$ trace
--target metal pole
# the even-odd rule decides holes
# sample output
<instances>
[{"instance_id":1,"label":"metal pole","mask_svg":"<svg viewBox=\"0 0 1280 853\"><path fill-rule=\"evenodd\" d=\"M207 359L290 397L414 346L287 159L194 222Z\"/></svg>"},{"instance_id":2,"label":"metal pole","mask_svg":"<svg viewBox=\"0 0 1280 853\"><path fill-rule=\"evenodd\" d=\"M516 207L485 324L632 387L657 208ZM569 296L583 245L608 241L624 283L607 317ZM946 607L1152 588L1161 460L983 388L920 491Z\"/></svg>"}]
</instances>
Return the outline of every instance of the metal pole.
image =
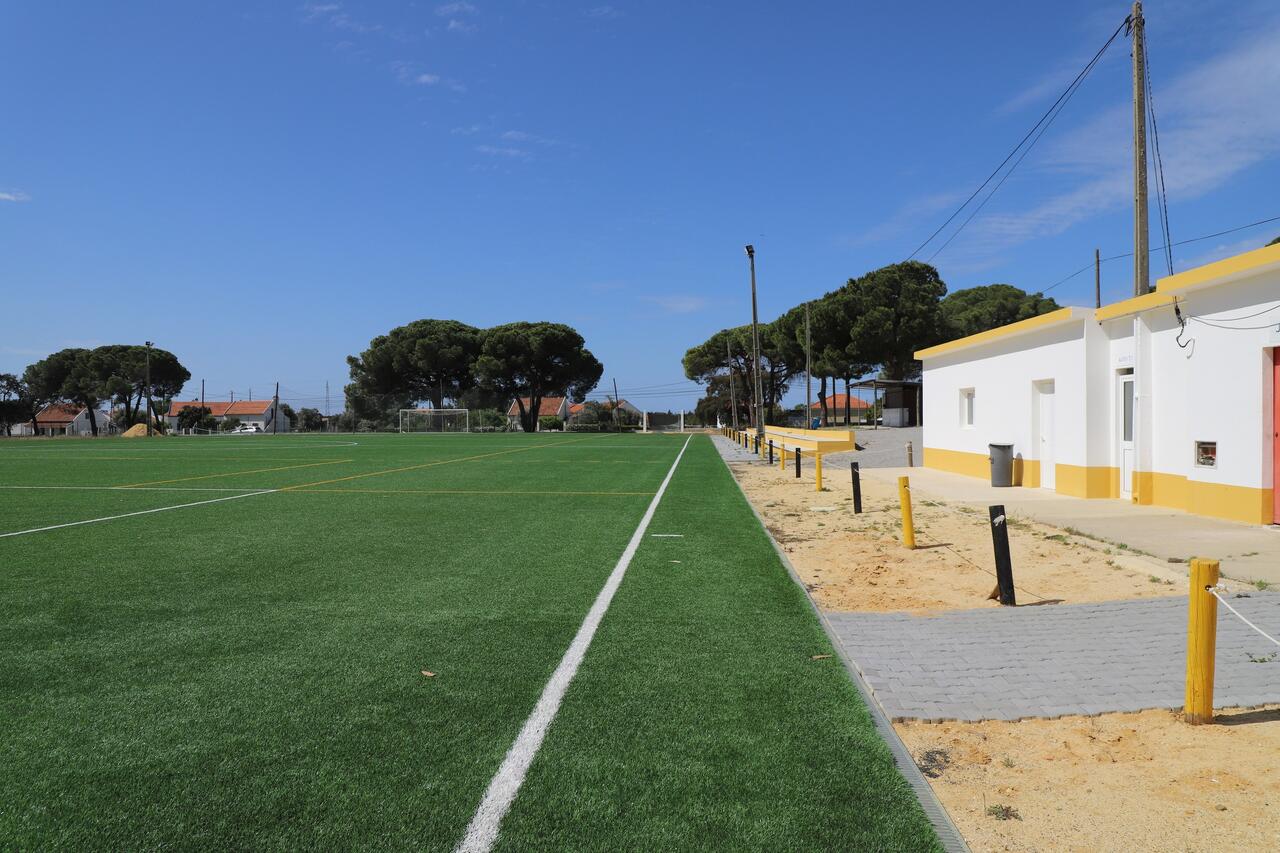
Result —
<instances>
[{"instance_id":1,"label":"metal pole","mask_svg":"<svg viewBox=\"0 0 1280 853\"><path fill-rule=\"evenodd\" d=\"M729 382L731 398L732 420L732 424L734 431L738 431L738 412L736 404L736 396L734 388L732 359L729 340L726 338L726 362L728 370Z\"/></svg>"},{"instance_id":2,"label":"metal pole","mask_svg":"<svg viewBox=\"0 0 1280 853\"><path fill-rule=\"evenodd\" d=\"M152 416L153 408L152 404L150 360L152 342L146 340L145 379L146 402L147 404L146 421L147 427L146 433L149 438L153 433Z\"/></svg>"},{"instance_id":3,"label":"metal pole","mask_svg":"<svg viewBox=\"0 0 1280 853\"><path fill-rule=\"evenodd\" d=\"M620 423L618 413L620 401L616 383L616 378L612 378L612 382L614 391L613 418L616 432L620 432Z\"/></svg>"},{"instance_id":4,"label":"metal pole","mask_svg":"<svg viewBox=\"0 0 1280 853\"><path fill-rule=\"evenodd\" d=\"M1133 68L1134 182L1134 295L1139 296L1149 292L1149 246L1146 135L1144 19L1140 0L1135 0L1132 10L1131 24Z\"/></svg>"},{"instance_id":5,"label":"metal pole","mask_svg":"<svg viewBox=\"0 0 1280 853\"><path fill-rule=\"evenodd\" d=\"M750 269L752 305L752 329L755 382L754 394L755 398L755 423L757 436L763 436L764 431L763 418L763 392L760 357L760 345L758 323L757 294L754 255L754 247L748 243L745 249L749 259Z\"/></svg>"},{"instance_id":6,"label":"metal pole","mask_svg":"<svg viewBox=\"0 0 1280 853\"><path fill-rule=\"evenodd\" d=\"M1095 308L1101 308L1100 276L1100 251L1095 248Z\"/></svg>"},{"instance_id":7,"label":"metal pole","mask_svg":"<svg viewBox=\"0 0 1280 853\"><path fill-rule=\"evenodd\" d=\"M272 434L278 434L278 428L279 406L278 400L279 386L278 381L275 385L275 391L273 399L272 423L273 427Z\"/></svg>"},{"instance_id":8,"label":"metal pole","mask_svg":"<svg viewBox=\"0 0 1280 853\"><path fill-rule=\"evenodd\" d=\"M1016 606L1016 597L1013 579L1005 507L1001 505L991 505L989 509L997 578L997 594L1001 604L1007 606Z\"/></svg>"},{"instance_id":9,"label":"metal pole","mask_svg":"<svg viewBox=\"0 0 1280 853\"><path fill-rule=\"evenodd\" d=\"M329 383L326 379L325 388L325 416L328 417L330 413L330 390Z\"/></svg>"},{"instance_id":10,"label":"metal pole","mask_svg":"<svg viewBox=\"0 0 1280 853\"><path fill-rule=\"evenodd\" d=\"M203 378L201 381L201 407L204 408L205 406L205 381Z\"/></svg>"}]
</instances>

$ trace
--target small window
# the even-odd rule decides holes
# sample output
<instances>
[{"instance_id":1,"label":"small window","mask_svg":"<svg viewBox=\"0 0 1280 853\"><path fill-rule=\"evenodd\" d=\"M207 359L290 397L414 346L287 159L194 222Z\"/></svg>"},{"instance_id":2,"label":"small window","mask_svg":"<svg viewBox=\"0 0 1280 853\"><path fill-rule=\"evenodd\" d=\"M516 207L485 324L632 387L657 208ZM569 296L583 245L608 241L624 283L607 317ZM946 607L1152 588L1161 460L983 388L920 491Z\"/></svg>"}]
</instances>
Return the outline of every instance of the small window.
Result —
<instances>
[{"instance_id":1,"label":"small window","mask_svg":"<svg viewBox=\"0 0 1280 853\"><path fill-rule=\"evenodd\" d=\"M1195 463L1197 467L1216 468L1216 441L1195 441Z\"/></svg>"},{"instance_id":2,"label":"small window","mask_svg":"<svg viewBox=\"0 0 1280 853\"><path fill-rule=\"evenodd\" d=\"M960 390L960 422L962 427L969 428L973 428L975 421L975 392L973 388L968 388Z\"/></svg>"}]
</instances>

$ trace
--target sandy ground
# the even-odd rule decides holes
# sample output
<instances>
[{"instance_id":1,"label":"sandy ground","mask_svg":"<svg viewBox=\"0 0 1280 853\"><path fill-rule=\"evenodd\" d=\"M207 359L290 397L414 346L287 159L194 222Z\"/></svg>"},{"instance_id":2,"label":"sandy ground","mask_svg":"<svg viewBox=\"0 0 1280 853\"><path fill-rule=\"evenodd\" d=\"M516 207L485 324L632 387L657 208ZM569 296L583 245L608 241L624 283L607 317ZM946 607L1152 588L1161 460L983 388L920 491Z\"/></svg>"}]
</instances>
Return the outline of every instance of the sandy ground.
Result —
<instances>
[{"instance_id":1,"label":"sandy ground","mask_svg":"<svg viewBox=\"0 0 1280 853\"><path fill-rule=\"evenodd\" d=\"M1168 710L1019 722L943 723L906 722L895 726L974 851L1280 850L1280 705L1263 709L1219 711L1217 725L1190 727ZM822 608L830 610L900 610L922 613L1000 605L986 599L995 583L988 517L962 505L915 499L917 551L903 549L896 487L864 477L862 514L854 515L846 469L819 494L807 469L801 480L764 465L730 463L736 477ZM1187 566L1133 553L1034 522L1010 520L1010 543L1020 607L1186 594Z\"/></svg>"},{"instance_id":2,"label":"sandy ground","mask_svg":"<svg viewBox=\"0 0 1280 853\"><path fill-rule=\"evenodd\" d=\"M823 609L926 612L1000 606L987 598L995 586L993 550L988 515L966 506L917 498L913 503L917 549L911 552L901 545L901 521L896 487L867 476L862 481L864 512L855 516L847 470L838 472L842 480L825 479L828 491L816 492L809 472L800 480L766 465L733 463L729 466ZM1035 522L1011 518L1008 531L1019 606L1129 599L1186 593L1187 565L1130 553Z\"/></svg>"},{"instance_id":3,"label":"sandy ground","mask_svg":"<svg viewBox=\"0 0 1280 853\"><path fill-rule=\"evenodd\" d=\"M1191 727L1167 711L1003 723L945 724L908 723L895 726L942 802L974 851L1113 851L1156 850L1181 851L1280 850L1280 705L1264 709L1220 712L1218 725ZM1016 810L1017 817L988 814L988 808L1006 806Z\"/></svg>"}]
</instances>

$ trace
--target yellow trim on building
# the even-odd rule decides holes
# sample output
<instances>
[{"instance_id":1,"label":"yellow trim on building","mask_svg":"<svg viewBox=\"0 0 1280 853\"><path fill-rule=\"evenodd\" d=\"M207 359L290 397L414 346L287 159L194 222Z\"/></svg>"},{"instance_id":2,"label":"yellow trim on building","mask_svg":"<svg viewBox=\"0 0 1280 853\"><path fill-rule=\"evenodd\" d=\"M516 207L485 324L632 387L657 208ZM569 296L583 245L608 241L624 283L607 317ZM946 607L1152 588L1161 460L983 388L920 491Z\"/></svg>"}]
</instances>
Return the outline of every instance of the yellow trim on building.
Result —
<instances>
[{"instance_id":1,"label":"yellow trim on building","mask_svg":"<svg viewBox=\"0 0 1280 853\"><path fill-rule=\"evenodd\" d=\"M1280 266L1280 243L1247 252L1159 279L1155 290L1161 293L1186 289L1215 282L1220 279L1222 284L1246 274L1264 271L1267 267Z\"/></svg>"},{"instance_id":2,"label":"yellow trim on building","mask_svg":"<svg viewBox=\"0 0 1280 853\"><path fill-rule=\"evenodd\" d=\"M1055 467L1056 489L1058 493L1081 498L1119 498L1119 469L1107 466L1079 466L1059 463Z\"/></svg>"},{"instance_id":3,"label":"yellow trim on building","mask_svg":"<svg viewBox=\"0 0 1280 853\"><path fill-rule=\"evenodd\" d=\"M1252 524L1272 524L1272 489L1257 488L1189 480L1186 476L1155 472L1135 472L1134 503L1174 508L1195 514Z\"/></svg>"},{"instance_id":4,"label":"yellow trim on building","mask_svg":"<svg viewBox=\"0 0 1280 853\"><path fill-rule=\"evenodd\" d=\"M1243 253L1229 258L1159 279L1155 291L1096 309L1095 314L1097 321L1101 322L1173 304L1179 296L1186 291L1203 287L1230 283L1246 275L1264 271L1273 267L1280 267L1280 244Z\"/></svg>"},{"instance_id":5,"label":"yellow trim on building","mask_svg":"<svg viewBox=\"0 0 1280 853\"><path fill-rule=\"evenodd\" d=\"M922 359L945 354L1014 335L1026 333L1047 327L1066 323L1076 319L1083 319L1084 315L1081 309L1067 307L1010 324L920 350L914 353L914 358Z\"/></svg>"},{"instance_id":6,"label":"yellow trim on building","mask_svg":"<svg viewBox=\"0 0 1280 853\"><path fill-rule=\"evenodd\" d=\"M984 454L925 447L923 454L923 463L924 467L985 479L989 479L990 470L989 457Z\"/></svg>"}]
</instances>

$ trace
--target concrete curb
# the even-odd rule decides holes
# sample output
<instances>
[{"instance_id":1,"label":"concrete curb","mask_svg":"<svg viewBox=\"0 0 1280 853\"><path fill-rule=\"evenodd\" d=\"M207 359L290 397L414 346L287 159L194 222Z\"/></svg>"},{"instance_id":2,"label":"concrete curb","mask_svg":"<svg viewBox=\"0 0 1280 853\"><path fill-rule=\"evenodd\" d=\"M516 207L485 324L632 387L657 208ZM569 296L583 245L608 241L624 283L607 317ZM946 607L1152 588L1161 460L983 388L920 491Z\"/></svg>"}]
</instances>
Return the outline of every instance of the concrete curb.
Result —
<instances>
[{"instance_id":1,"label":"concrete curb","mask_svg":"<svg viewBox=\"0 0 1280 853\"><path fill-rule=\"evenodd\" d=\"M860 693L872 717L875 728L889 748L898 770L907 781L947 853L970 853L967 843L921 772L858 668L824 614L801 579L785 553L773 537L763 519L743 490L741 484L729 469L730 476L793 581L802 592L853 682ZM728 468L718 436L712 436L712 440Z\"/></svg>"}]
</instances>

